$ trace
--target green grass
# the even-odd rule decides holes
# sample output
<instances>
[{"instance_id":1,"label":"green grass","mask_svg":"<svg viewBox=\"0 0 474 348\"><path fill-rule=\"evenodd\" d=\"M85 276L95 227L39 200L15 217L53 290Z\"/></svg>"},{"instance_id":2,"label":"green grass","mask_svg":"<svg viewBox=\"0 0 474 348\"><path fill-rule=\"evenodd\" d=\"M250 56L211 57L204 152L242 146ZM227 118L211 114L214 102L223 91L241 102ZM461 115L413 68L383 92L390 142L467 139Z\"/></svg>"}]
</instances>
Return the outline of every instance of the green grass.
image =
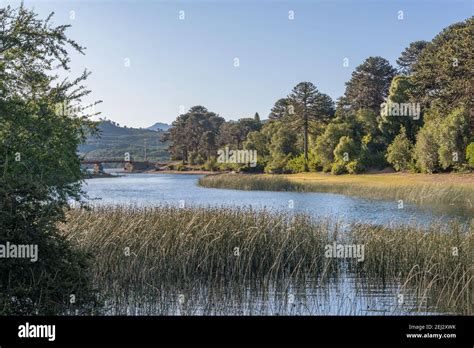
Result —
<instances>
[{"instance_id":1,"label":"green grass","mask_svg":"<svg viewBox=\"0 0 474 348\"><path fill-rule=\"evenodd\" d=\"M179 208L167 207L143 208L118 207L110 208L101 207L90 210L72 210L68 212L67 223L61 227L64 234L94 257L95 282L105 297L114 299L115 303L129 303L130 299L151 299L163 307L167 293L191 292L203 288L222 299L222 294L240 296L250 288L263 292L276 287L287 289L294 283L303 283L309 279L319 279L318 284L323 285L328 281L339 277L348 270L362 279L380 282L396 281L422 295L428 296L432 304L451 312L472 314L473 270L472 262L473 232L459 223L449 227L433 225L425 231L416 227L390 228L361 224L352 226L351 233L342 232L340 223L324 219L314 220L304 214L291 214L245 209L211 208ZM365 261L361 262L351 259L327 258L324 247L334 241L365 245ZM452 254L452 247L458 247L458 257Z\"/></svg>"},{"instance_id":2,"label":"green grass","mask_svg":"<svg viewBox=\"0 0 474 348\"><path fill-rule=\"evenodd\" d=\"M311 174L307 175L259 175L237 174L222 174L200 178L198 184L204 187L249 190L285 191L308 192L322 192L342 194L374 199L402 200L409 203L422 204L443 204L474 212L474 185L416 180L410 178L385 175L335 176Z\"/></svg>"}]
</instances>

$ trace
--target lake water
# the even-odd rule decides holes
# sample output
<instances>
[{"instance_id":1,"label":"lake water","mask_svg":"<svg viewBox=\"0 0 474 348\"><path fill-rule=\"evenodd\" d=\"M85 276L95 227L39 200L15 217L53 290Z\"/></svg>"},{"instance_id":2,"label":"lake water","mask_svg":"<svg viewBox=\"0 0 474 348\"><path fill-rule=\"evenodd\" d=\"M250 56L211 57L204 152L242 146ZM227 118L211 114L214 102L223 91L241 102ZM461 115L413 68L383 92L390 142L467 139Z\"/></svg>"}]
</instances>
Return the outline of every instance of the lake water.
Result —
<instances>
[{"instance_id":1,"label":"lake water","mask_svg":"<svg viewBox=\"0 0 474 348\"><path fill-rule=\"evenodd\" d=\"M285 192L249 191L205 188L196 184L201 175L187 174L120 174L124 176L113 178L102 178L86 180L85 190L94 204L131 204L141 206L145 205L204 206L228 206L251 207L255 209L270 209L286 211L303 211L315 217L325 217L330 216L346 222L365 222L377 224L400 224L415 223L423 226L432 221L447 220L454 218L467 219L468 215L464 212L447 207L433 206L421 206L405 203L401 209L398 201L373 200L330 193L307 193Z\"/></svg>"},{"instance_id":2,"label":"lake water","mask_svg":"<svg viewBox=\"0 0 474 348\"><path fill-rule=\"evenodd\" d=\"M446 207L423 207L405 203L400 210L398 201L373 200L328 193L309 193L248 191L204 188L196 185L200 175L186 174L120 174L120 177L91 179L86 181L84 188L93 204L104 205L126 205L149 206L153 205L250 207L257 209L306 212L314 217L333 217L348 223L359 221L378 224L417 224L423 227L434 221L457 219L469 220L469 215ZM397 283L379 283L357 278L347 272L329 283L316 285L315 282L283 291L268 289L262 292L244 289L235 296L226 292L216 296L214 291L195 289L184 295L187 300L185 305L175 299L177 293L164 295L163 299L124 301L110 304L107 314L144 315L216 315L327 315L434 314L439 312L427 304L429 298L419 299L413 290L407 287L403 288L404 302L401 306L397 301L399 297L401 284ZM215 294L211 297L206 296L210 292Z\"/></svg>"}]
</instances>

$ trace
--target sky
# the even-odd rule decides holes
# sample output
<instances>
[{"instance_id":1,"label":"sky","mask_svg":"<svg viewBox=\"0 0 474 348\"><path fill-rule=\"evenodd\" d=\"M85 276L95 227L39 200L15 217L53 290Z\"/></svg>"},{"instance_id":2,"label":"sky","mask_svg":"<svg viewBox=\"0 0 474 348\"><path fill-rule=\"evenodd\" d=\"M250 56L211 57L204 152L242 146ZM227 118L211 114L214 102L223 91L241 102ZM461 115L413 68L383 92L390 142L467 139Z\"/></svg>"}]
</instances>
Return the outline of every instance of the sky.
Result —
<instances>
[{"instance_id":1,"label":"sky","mask_svg":"<svg viewBox=\"0 0 474 348\"><path fill-rule=\"evenodd\" d=\"M78 75L85 69L92 72L86 86L93 92L83 103L99 100L104 101L95 108L102 116L129 127L147 127L157 122L171 123L177 116L194 105L202 105L228 120L254 116L256 111L265 119L276 100L288 95L298 82L307 81L314 83L321 92L329 95L335 100L342 95L353 70L369 56L382 56L395 66L400 53L412 42L418 40L430 40L444 28L473 15L473 0L341 0L285 1L215 0L169 1L137 0L25 1L25 5L44 17L54 10L53 25L70 24L68 36L87 48L84 55L71 53L71 78ZM0 0L0 4L18 5L19 1Z\"/></svg>"}]
</instances>

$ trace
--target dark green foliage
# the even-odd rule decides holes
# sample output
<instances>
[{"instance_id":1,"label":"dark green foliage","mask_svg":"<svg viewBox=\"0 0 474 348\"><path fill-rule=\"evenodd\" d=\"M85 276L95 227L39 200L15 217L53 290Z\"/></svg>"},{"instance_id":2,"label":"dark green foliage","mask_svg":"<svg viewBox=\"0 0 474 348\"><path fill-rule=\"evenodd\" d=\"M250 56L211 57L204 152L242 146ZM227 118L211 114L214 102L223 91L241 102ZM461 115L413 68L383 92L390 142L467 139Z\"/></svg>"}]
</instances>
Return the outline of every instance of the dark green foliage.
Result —
<instances>
[{"instance_id":1,"label":"dark green foliage","mask_svg":"<svg viewBox=\"0 0 474 348\"><path fill-rule=\"evenodd\" d=\"M467 163L469 168L474 169L474 142L472 142L467 146L466 151L466 157Z\"/></svg>"},{"instance_id":2,"label":"dark green foliage","mask_svg":"<svg viewBox=\"0 0 474 348\"><path fill-rule=\"evenodd\" d=\"M351 80L346 83L346 89L344 97L344 105L351 110L357 110L363 108L367 108L379 113L380 107L387 95L392 79L395 74L395 70L386 59L379 57L370 57L365 60L363 64L359 65L352 74Z\"/></svg>"},{"instance_id":3,"label":"dark green foliage","mask_svg":"<svg viewBox=\"0 0 474 348\"><path fill-rule=\"evenodd\" d=\"M63 221L69 200L80 201L82 197L80 159L76 153L77 147L95 127L81 107L80 113L72 114L63 111L71 106L80 105L81 98L90 92L81 85L88 76L86 72L76 80L59 82L55 75L57 66L67 71L69 60L66 48L72 48L82 53L84 49L65 35L68 26L53 27L48 16L47 20L38 19L35 13L21 6L17 9L7 7L0 10L2 47L0 52L5 58L0 64L1 97L0 102L0 208L0 244L36 245L38 249L38 260L32 263L30 259L10 258L0 260L0 314L57 314L74 313L76 309L83 313L89 313L96 304L89 271L89 257L59 234L58 223Z\"/></svg>"},{"instance_id":4,"label":"dark green foliage","mask_svg":"<svg viewBox=\"0 0 474 348\"><path fill-rule=\"evenodd\" d=\"M470 158L466 152L467 143L472 140L472 132L469 128L469 110L473 109L471 92L474 63L471 52L470 34L473 30L473 17L446 28L430 42L420 41L412 42L401 54L397 62L399 75L386 59L378 56L368 58L353 71L351 78L346 84L346 92L338 100L336 110L330 97L322 93L311 82L302 82L296 85L288 96L276 101L269 115L269 119L261 122L257 112L254 118L245 118L238 121L223 122L214 138L200 142L204 144L217 142L220 147L227 146L258 151L258 167L272 173L293 173L317 170L339 174L344 172L355 173L371 169L384 169L389 164L397 170L411 170L431 173L436 171L463 170ZM184 151L183 146L188 140L189 135L177 130L173 152L177 158ZM243 166L227 164L220 169L242 170ZM201 145L196 143L192 148L202 154Z\"/></svg>"},{"instance_id":5,"label":"dark green foliage","mask_svg":"<svg viewBox=\"0 0 474 348\"><path fill-rule=\"evenodd\" d=\"M187 113L179 116L172 124L171 128L166 132L162 138L163 141L170 141L169 149L173 159L180 159L185 163L189 162L191 153L193 152L198 153L205 159L217 153L217 137L221 126L224 122L223 118L216 114L208 111L204 106L193 106Z\"/></svg>"},{"instance_id":6,"label":"dark green foliage","mask_svg":"<svg viewBox=\"0 0 474 348\"><path fill-rule=\"evenodd\" d=\"M322 122L327 121L334 115L334 104L331 98L327 95L319 92L317 88L310 82L301 82L293 88L292 92L287 99L291 108L288 119L294 129L303 134L303 150L305 161L304 169L308 172L309 137L310 125L310 121L317 121Z\"/></svg>"},{"instance_id":7,"label":"dark green foliage","mask_svg":"<svg viewBox=\"0 0 474 348\"><path fill-rule=\"evenodd\" d=\"M398 116L380 115L379 122L379 128L387 144L391 143L397 134L399 134L401 127L404 127L407 136L410 141L414 141L417 133L423 122L421 104L420 107L420 115L416 116ZM388 100L393 103L403 104L404 103L411 103L416 106L419 103L413 95L415 88L411 77L403 76L395 76L390 86Z\"/></svg>"},{"instance_id":8,"label":"dark green foliage","mask_svg":"<svg viewBox=\"0 0 474 348\"><path fill-rule=\"evenodd\" d=\"M332 164L335 160L334 155L334 151L340 140L340 138L350 133L350 129L347 125L343 124L330 123L327 127L324 133L316 139L315 150L317 156L320 162L323 171L330 171L332 168Z\"/></svg>"},{"instance_id":9,"label":"dark green foliage","mask_svg":"<svg viewBox=\"0 0 474 348\"><path fill-rule=\"evenodd\" d=\"M411 43L402 53L400 57L396 61L399 67L399 73L406 75L412 75L414 65L416 64L420 55L422 51L429 43L425 41L416 41Z\"/></svg>"},{"instance_id":10,"label":"dark green foliage","mask_svg":"<svg viewBox=\"0 0 474 348\"><path fill-rule=\"evenodd\" d=\"M409 169L410 165L412 161L412 149L413 145L406 136L406 132L404 127L402 127L399 134L395 138L388 148L386 157L388 162L392 165L395 170L400 171L404 170Z\"/></svg>"},{"instance_id":11,"label":"dark green foliage","mask_svg":"<svg viewBox=\"0 0 474 348\"><path fill-rule=\"evenodd\" d=\"M472 53L472 37L474 30L474 16L462 22L456 23L446 28L431 41L426 46L419 55L417 63L413 66L413 79L415 86L415 95L417 99L425 105L429 107L435 100L446 112L458 107L466 107L467 110L472 110L473 105L472 90L472 76L474 69L474 61Z\"/></svg>"}]
</instances>

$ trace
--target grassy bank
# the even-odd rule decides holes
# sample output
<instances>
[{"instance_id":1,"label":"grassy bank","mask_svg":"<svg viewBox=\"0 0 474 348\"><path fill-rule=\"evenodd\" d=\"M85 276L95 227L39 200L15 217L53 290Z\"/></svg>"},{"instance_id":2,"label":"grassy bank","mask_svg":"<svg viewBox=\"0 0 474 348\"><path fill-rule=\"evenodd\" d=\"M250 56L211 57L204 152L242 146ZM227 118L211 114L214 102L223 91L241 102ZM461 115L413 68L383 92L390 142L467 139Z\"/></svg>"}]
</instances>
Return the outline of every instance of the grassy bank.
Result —
<instances>
[{"instance_id":1,"label":"grassy bank","mask_svg":"<svg viewBox=\"0 0 474 348\"><path fill-rule=\"evenodd\" d=\"M380 282L396 281L414 290L419 294L429 296L434 303L447 310L459 313L472 313L472 260L473 232L462 230L462 225L453 225L448 229L433 225L427 233L414 227L394 229L368 225L353 225L350 234L342 233L338 222L326 220L314 221L307 216L259 211L219 208L187 208L181 209L168 207L142 208L117 207L88 210L71 210L68 214L68 223L60 227L64 234L94 257L95 282L104 294L124 303L140 294L161 303L165 293L178 293L195 289L204 284L215 293L243 292L251 286L262 291L276 285L284 289L289 287L290 281L303 282L309 279L317 279L320 285L341 275L347 269L358 276ZM326 257L325 246L334 242L365 245L365 261ZM453 246L457 248L457 256L453 254Z\"/></svg>"},{"instance_id":2,"label":"grassy bank","mask_svg":"<svg viewBox=\"0 0 474 348\"><path fill-rule=\"evenodd\" d=\"M421 174L400 174L396 173L386 174L344 175L337 176L318 173L307 173L303 174L283 175L265 175L227 174L204 177L199 180L199 185L206 187L248 190L289 191L308 192L323 192L336 193L374 199L403 200L410 203L423 204L442 204L458 206L462 209L474 210L474 174L425 175Z\"/></svg>"}]
</instances>

